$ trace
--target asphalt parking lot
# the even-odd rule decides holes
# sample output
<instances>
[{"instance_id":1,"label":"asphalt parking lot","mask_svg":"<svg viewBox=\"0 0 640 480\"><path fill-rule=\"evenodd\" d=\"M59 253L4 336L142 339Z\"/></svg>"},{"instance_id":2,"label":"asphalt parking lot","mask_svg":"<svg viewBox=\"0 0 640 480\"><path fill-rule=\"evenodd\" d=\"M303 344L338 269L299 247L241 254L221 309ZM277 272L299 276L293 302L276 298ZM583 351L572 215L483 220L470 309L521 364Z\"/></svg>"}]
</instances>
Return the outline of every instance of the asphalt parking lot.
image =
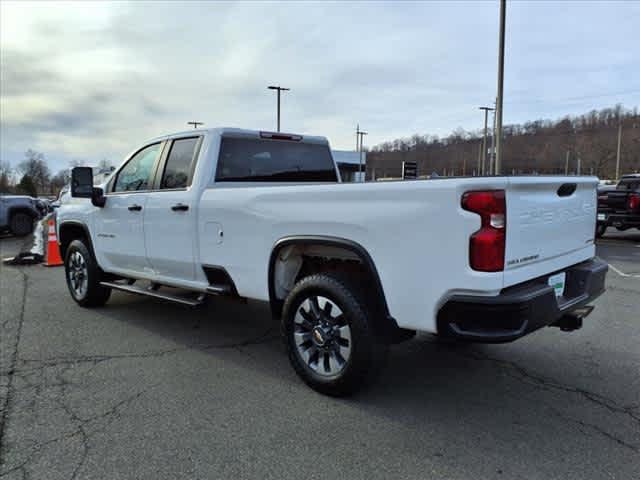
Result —
<instances>
[{"instance_id":1,"label":"asphalt parking lot","mask_svg":"<svg viewBox=\"0 0 640 480\"><path fill-rule=\"evenodd\" d=\"M1 478L6 479L95 479L333 478L570 479L640 479L640 233L612 232L599 242L598 253L611 264L607 289L581 331L566 334L550 327L508 345L455 345L441 343L427 334L392 349L389 364L377 385L351 399L334 399L320 396L302 384L289 366L278 337L278 329L264 305L217 300L198 310L115 292L105 309L82 310L68 296L62 268L0 266L0 406ZM15 254L21 241L8 237L0 239L0 258Z\"/></svg>"}]
</instances>

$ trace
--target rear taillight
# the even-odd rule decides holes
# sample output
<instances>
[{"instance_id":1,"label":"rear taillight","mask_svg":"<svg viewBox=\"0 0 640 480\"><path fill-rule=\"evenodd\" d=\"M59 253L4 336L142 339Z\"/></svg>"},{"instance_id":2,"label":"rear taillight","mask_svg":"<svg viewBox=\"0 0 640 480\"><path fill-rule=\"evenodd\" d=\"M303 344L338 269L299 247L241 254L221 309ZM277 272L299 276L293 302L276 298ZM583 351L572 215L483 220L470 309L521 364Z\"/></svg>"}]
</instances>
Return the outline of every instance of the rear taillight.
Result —
<instances>
[{"instance_id":1,"label":"rear taillight","mask_svg":"<svg viewBox=\"0 0 640 480\"><path fill-rule=\"evenodd\" d=\"M478 191L466 192L462 198L462 208L481 216L481 228L470 237L469 259L471 268L478 271L493 272L504 270L506 226L506 207L504 190L496 190L492 191Z\"/></svg>"},{"instance_id":2,"label":"rear taillight","mask_svg":"<svg viewBox=\"0 0 640 480\"><path fill-rule=\"evenodd\" d=\"M629 195L627 205L629 210L635 211L636 210L640 210L640 195L636 194L637 193L633 193Z\"/></svg>"}]
</instances>

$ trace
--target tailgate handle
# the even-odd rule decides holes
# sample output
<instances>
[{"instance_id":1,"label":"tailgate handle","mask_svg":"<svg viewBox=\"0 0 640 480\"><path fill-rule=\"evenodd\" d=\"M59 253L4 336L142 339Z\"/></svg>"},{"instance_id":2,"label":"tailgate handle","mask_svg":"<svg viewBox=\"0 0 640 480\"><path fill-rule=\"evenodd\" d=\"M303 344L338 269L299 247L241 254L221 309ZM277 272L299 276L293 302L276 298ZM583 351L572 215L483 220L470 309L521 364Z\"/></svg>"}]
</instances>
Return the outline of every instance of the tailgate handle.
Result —
<instances>
[{"instance_id":1,"label":"tailgate handle","mask_svg":"<svg viewBox=\"0 0 640 480\"><path fill-rule=\"evenodd\" d=\"M575 191L577 187L577 183L565 183L560 186L557 191L558 196L562 197L566 197L572 195Z\"/></svg>"}]
</instances>

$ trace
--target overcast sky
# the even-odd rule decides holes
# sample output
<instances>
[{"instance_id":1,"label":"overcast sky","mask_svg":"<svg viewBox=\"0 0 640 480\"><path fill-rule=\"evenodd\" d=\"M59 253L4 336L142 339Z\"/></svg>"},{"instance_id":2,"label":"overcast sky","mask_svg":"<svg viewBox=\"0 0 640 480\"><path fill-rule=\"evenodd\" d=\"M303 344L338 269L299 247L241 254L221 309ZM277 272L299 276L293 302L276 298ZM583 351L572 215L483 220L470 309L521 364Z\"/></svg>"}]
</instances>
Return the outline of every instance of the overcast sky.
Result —
<instances>
[{"instance_id":1,"label":"overcast sky","mask_svg":"<svg viewBox=\"0 0 640 480\"><path fill-rule=\"evenodd\" d=\"M57 4L53 2L17 3L0 1L1 93L0 159L16 164L28 147L44 152L54 172L65 167L72 158L94 163L105 157L118 164L124 155L151 137L185 129L187 120L205 121L206 126L233 126L256 129L275 129L275 94L265 86L276 83L293 89L283 95L282 126L285 131L326 135L335 149L354 149L356 122L370 133L365 142L370 145L419 132L444 135L459 127L470 130L482 127L482 114L476 107L491 104L495 96L498 30L498 1L444 2L243 2L233 3L163 2ZM628 108L640 105L640 1L568 1L510 1L507 12L504 123L518 123L539 118L555 118L621 103Z\"/></svg>"}]
</instances>

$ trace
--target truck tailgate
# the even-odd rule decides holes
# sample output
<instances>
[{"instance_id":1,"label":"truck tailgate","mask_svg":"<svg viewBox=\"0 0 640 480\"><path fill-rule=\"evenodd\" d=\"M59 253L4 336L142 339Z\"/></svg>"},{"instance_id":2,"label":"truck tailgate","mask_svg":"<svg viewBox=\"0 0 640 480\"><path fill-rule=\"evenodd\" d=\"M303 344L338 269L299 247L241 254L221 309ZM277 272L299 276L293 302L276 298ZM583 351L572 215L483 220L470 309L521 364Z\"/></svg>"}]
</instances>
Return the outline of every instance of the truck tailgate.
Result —
<instances>
[{"instance_id":1,"label":"truck tailgate","mask_svg":"<svg viewBox=\"0 0 640 480\"><path fill-rule=\"evenodd\" d=\"M594 237L596 218L596 198L597 177L510 177L506 193L507 227L504 280L505 287L551 273L593 257L595 253Z\"/></svg>"}]
</instances>

